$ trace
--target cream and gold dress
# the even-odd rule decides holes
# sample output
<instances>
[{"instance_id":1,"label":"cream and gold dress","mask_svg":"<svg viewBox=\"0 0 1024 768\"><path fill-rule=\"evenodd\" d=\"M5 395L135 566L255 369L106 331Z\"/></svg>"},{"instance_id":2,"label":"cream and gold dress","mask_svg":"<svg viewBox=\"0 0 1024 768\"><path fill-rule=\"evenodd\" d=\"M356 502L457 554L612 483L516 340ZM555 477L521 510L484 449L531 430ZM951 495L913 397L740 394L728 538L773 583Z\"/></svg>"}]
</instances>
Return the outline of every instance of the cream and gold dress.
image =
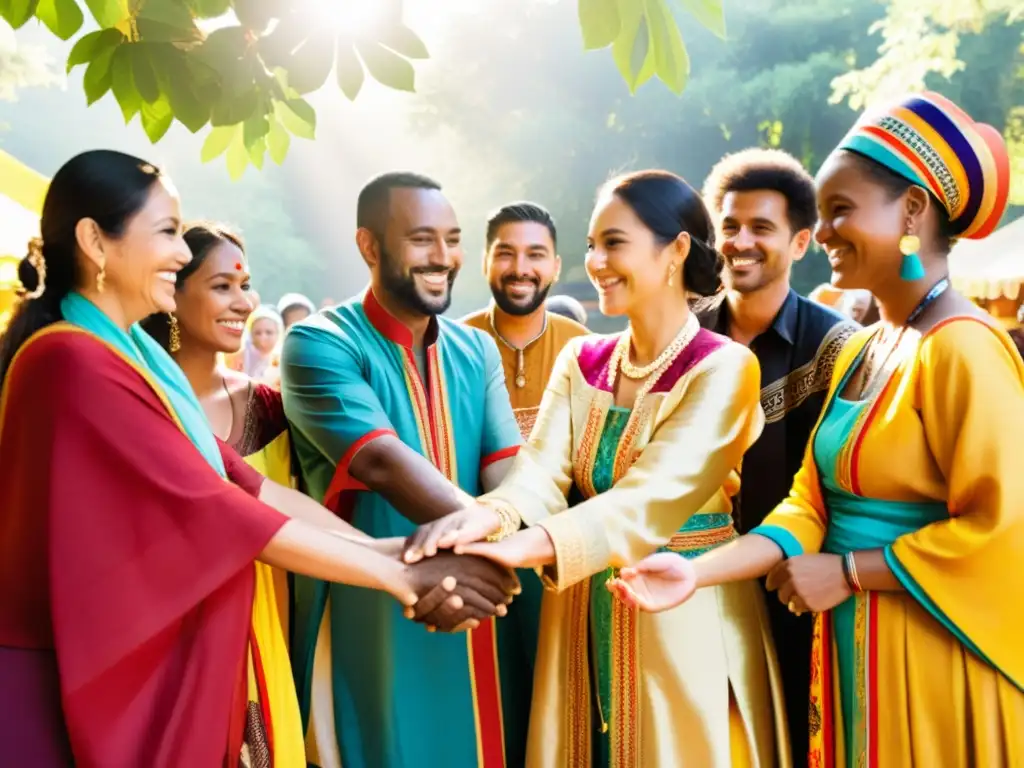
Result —
<instances>
[{"instance_id":1,"label":"cream and gold dress","mask_svg":"<svg viewBox=\"0 0 1024 768\"><path fill-rule=\"evenodd\" d=\"M761 432L764 420L759 403L759 366L749 350L709 331L697 329L690 343L663 367L655 386L629 410L614 405L616 335L572 339L558 358L530 439L501 487L481 498L487 503L511 506L528 525L542 525L555 543L556 565L544 571L545 586L527 758L528 768L656 768L715 768L746 764L762 767L790 764L778 670L761 594L755 581L699 590L684 606L659 614L639 613L614 600L602 585L615 570L664 548L689 558L735 538L730 498L738 491L740 458Z\"/></svg>"}]
</instances>

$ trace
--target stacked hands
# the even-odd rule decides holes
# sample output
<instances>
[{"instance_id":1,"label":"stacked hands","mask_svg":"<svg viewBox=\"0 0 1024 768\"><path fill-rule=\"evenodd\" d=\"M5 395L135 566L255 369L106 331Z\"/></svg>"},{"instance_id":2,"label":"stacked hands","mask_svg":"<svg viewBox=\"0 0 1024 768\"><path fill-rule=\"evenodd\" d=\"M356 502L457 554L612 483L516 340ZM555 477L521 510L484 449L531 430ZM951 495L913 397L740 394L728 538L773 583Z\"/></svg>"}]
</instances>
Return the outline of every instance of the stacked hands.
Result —
<instances>
[{"instance_id":1,"label":"stacked hands","mask_svg":"<svg viewBox=\"0 0 1024 768\"><path fill-rule=\"evenodd\" d=\"M514 568L527 566L526 558L517 552L517 535L500 542L484 541L501 528L501 520L496 510L476 503L418 528L401 546L400 558L404 565L406 599L399 597L406 605L405 617L426 625L428 631L456 632L477 627L481 621L494 616L502 617L507 614L507 607L521 590Z\"/></svg>"},{"instance_id":2,"label":"stacked hands","mask_svg":"<svg viewBox=\"0 0 1024 768\"><path fill-rule=\"evenodd\" d=\"M491 507L475 504L421 527L401 545L401 555L407 581L406 617L425 624L429 631L457 631L474 628L487 618L507 615L507 607L521 589L513 569L541 566L551 561L552 549L546 533L540 528L525 529L499 541L486 541L501 529L502 519ZM668 610L688 600L701 584L700 563L671 552L651 555L632 567L622 567L617 576L605 582L608 590L625 604L652 613ZM808 554L782 560L769 572L766 584L795 615L824 612L843 602L853 593L844 573L841 556L831 554Z\"/></svg>"}]
</instances>

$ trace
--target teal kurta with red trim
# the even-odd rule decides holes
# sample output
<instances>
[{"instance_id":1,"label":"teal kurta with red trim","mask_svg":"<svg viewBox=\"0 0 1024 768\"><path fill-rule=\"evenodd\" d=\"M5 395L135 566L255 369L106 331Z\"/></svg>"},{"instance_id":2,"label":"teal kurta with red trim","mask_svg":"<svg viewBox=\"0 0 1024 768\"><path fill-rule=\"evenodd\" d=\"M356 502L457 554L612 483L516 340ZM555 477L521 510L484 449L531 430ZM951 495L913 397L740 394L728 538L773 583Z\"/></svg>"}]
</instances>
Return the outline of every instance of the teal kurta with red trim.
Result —
<instances>
[{"instance_id":1,"label":"teal kurta with red trim","mask_svg":"<svg viewBox=\"0 0 1024 768\"><path fill-rule=\"evenodd\" d=\"M373 537L408 536L416 527L383 498L348 476L348 464L359 448L377 437L391 433L424 456L470 496L480 494L480 471L490 463L515 454L521 439L507 393L500 357L493 340L480 331L440 318L433 323L424 347L425 377L419 371L410 331L386 312L371 292L320 313L290 329L281 355L284 404L308 493ZM530 706L510 696L516 670L510 670L503 682L498 670L498 641L493 620L471 632L453 635L431 634L403 617L400 605L386 593L295 577L292 657L305 721L309 720L317 637L329 597L330 651L334 731L343 768L384 768L420 765L497 768L508 765L502 720L525 721L525 713L502 710Z\"/></svg>"}]
</instances>

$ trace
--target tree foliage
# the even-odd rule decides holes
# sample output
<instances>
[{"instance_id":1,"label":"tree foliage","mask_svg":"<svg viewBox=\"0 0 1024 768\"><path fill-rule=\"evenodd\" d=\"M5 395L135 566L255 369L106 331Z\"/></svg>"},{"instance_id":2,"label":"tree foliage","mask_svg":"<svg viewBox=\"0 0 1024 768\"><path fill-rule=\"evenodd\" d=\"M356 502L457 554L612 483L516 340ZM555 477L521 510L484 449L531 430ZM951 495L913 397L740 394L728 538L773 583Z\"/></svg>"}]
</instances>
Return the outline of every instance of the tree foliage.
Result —
<instances>
[{"instance_id":1,"label":"tree foliage","mask_svg":"<svg viewBox=\"0 0 1024 768\"><path fill-rule=\"evenodd\" d=\"M68 57L67 68L85 67L83 86L89 105L112 92L128 124L137 117L151 143L161 140L175 120L194 133L211 126L201 157L206 162L223 155L232 178L241 177L249 163L261 169L267 156L280 165L288 152L292 137L314 138L317 114L304 97L324 86L332 76L347 99L356 99L368 75L389 88L414 92L417 74L412 62L429 57L422 39L403 22L403 0L0 0L0 15L16 29L36 18L61 40L70 40L86 25L87 13L98 28L78 37ZM632 91L655 75L680 94L689 78L690 62L670 2L719 35L726 34L721 0L579 0L578 15L586 48L608 48ZM345 12L353 13L360 2L373 9L372 24L345 24Z\"/></svg>"},{"instance_id":2,"label":"tree foliage","mask_svg":"<svg viewBox=\"0 0 1024 768\"><path fill-rule=\"evenodd\" d=\"M880 35L882 41L873 60L867 65L845 73L834 80L831 100L836 103L846 101L855 109L910 91L917 91L951 81L958 74L965 73L973 42L985 32L988 45L998 40L997 50L1006 52L1003 66L986 71L988 90L1002 96L989 102L1002 108L984 119L1004 128L1013 166L1011 202L1024 205L1024 44L1024 34L1018 22L1024 20L1024 2L1017 0L888 0L885 16L872 26L871 32Z\"/></svg>"}]
</instances>

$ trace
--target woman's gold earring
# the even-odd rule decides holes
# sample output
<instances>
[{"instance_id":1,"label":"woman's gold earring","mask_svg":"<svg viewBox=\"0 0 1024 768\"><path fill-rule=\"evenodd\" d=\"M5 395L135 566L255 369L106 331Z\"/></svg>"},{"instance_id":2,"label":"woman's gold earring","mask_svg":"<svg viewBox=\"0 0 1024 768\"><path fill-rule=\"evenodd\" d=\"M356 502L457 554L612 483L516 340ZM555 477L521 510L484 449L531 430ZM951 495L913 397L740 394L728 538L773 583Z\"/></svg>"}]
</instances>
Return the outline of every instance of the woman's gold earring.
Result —
<instances>
[{"instance_id":1,"label":"woman's gold earring","mask_svg":"<svg viewBox=\"0 0 1024 768\"><path fill-rule=\"evenodd\" d=\"M97 273L96 282L96 288L99 293L103 293L105 290L105 263L101 264L99 272Z\"/></svg>"},{"instance_id":2,"label":"woman's gold earring","mask_svg":"<svg viewBox=\"0 0 1024 768\"><path fill-rule=\"evenodd\" d=\"M675 262L670 263L668 276L667 283L670 288L674 285L674 275L677 269Z\"/></svg>"},{"instance_id":3,"label":"woman's gold earring","mask_svg":"<svg viewBox=\"0 0 1024 768\"><path fill-rule=\"evenodd\" d=\"M169 348L172 353L179 351L181 346L180 339L180 331L178 321L174 314L169 314L170 333L169 340Z\"/></svg>"}]
</instances>

